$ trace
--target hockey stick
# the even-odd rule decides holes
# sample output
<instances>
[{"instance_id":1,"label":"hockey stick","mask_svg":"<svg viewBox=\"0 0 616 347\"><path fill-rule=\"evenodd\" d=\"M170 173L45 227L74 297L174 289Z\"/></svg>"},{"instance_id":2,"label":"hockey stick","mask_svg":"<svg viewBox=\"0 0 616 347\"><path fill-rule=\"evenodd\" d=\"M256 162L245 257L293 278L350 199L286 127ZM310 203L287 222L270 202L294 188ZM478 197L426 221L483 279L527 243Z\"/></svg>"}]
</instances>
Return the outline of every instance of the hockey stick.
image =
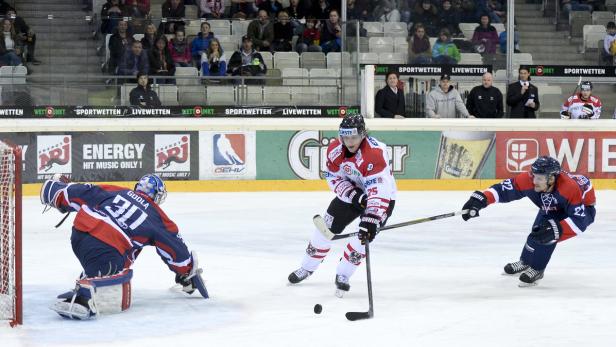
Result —
<instances>
[{"instance_id":1,"label":"hockey stick","mask_svg":"<svg viewBox=\"0 0 616 347\"><path fill-rule=\"evenodd\" d=\"M72 211L68 211L70 212L67 212L63 218L55 225L55 228L59 228L65 221L68 218Z\"/></svg>"},{"instance_id":2,"label":"hockey stick","mask_svg":"<svg viewBox=\"0 0 616 347\"><path fill-rule=\"evenodd\" d=\"M577 83L575 88L570 97L574 97L577 92L578 88L580 88L580 87L582 80L582 76L579 76L579 78L578 83ZM570 112L569 114L568 110L566 115L562 115L562 112L561 114L561 118L568 119L572 118L571 117Z\"/></svg>"},{"instance_id":3,"label":"hockey stick","mask_svg":"<svg viewBox=\"0 0 616 347\"><path fill-rule=\"evenodd\" d=\"M381 231L417 224L423 223L427 222L451 217L464 214L469 210L462 210L460 211L452 212L444 214L429 217L421 218L401 223L384 226L378 230ZM325 237L330 240L336 240L351 237L358 235L358 232L351 233L345 234L334 234L328 227L323 217L319 215L315 215L313 218L313 222L315 226L323 235Z\"/></svg>"},{"instance_id":4,"label":"hockey stick","mask_svg":"<svg viewBox=\"0 0 616 347\"><path fill-rule=\"evenodd\" d=\"M367 312L347 312L345 315L349 321L353 321L372 318L374 316L373 303L372 285L371 276L370 257L369 244L369 240L365 244L366 270L367 280L368 294L369 308Z\"/></svg>"}]
</instances>

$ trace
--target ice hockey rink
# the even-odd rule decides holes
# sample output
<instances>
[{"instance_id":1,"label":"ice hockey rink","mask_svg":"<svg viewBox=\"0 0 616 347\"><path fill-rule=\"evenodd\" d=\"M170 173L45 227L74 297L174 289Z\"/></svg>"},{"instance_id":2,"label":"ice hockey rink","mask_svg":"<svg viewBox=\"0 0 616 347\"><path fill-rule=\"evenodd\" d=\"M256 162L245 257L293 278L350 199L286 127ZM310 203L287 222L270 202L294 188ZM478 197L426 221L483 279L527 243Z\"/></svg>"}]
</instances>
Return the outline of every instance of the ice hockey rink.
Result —
<instances>
[{"instance_id":1,"label":"ice hockey rink","mask_svg":"<svg viewBox=\"0 0 616 347\"><path fill-rule=\"evenodd\" d=\"M42 215L38 197L26 197L24 203L24 325L17 328L0 327L0 346L395 346L614 346L616 336L616 191L597 191L597 218L586 234L559 244L543 280L534 288L519 288L517 278L501 276L503 264L517 259L538 209L527 200L487 207L478 218L465 223L458 217L382 232L371 247L375 311L375 317L370 320L351 322L344 317L346 311L366 311L368 306L364 264L351 280L351 290L342 300L333 296L335 267L346 243L338 240L318 271L305 282L295 286L287 285L287 275L297 268L313 230L312 215L324 212L333 194L324 192L170 193L162 207L178 225L188 246L198 253L211 299L204 300L197 296L187 297L170 289L175 277L160 260L152 247L145 248L134 266L133 303L130 311L85 322L64 320L48 308L57 294L72 288L80 269L69 243L71 218L58 229L53 228L62 216L54 210ZM471 192L422 192L399 192L391 223L459 210ZM313 306L318 303L324 307L321 315L313 314Z\"/></svg>"}]
</instances>

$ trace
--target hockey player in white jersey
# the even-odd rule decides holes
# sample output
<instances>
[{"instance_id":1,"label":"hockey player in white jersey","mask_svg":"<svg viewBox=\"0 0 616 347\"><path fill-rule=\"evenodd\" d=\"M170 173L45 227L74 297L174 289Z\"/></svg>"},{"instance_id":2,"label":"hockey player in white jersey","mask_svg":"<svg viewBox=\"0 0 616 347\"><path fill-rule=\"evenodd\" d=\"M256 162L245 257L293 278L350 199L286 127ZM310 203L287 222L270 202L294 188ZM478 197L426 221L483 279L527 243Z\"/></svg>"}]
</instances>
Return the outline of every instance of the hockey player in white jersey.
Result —
<instances>
[{"instance_id":1,"label":"hockey player in white jersey","mask_svg":"<svg viewBox=\"0 0 616 347\"><path fill-rule=\"evenodd\" d=\"M583 81L580 85L581 92L570 96L561 107L561 119L597 119L600 117L602 106L601 100L597 97L592 95L592 83L589 81Z\"/></svg>"},{"instance_id":2,"label":"hockey player in white jersey","mask_svg":"<svg viewBox=\"0 0 616 347\"><path fill-rule=\"evenodd\" d=\"M364 120L361 115L348 115L342 120L339 130L339 139L332 140L327 151L327 169L324 173L326 180L336 196L331 202L324 216L328 228L335 234L339 234L354 220L360 216L359 234L344 246L343 254L337 267L335 281L337 296L341 297L350 289L349 280L365 256L365 240L371 242L393 212L397 190L385 144L367 135ZM295 284L304 280L316 270L330 250L332 241L324 237L316 228L301 261L301 267L288 276L289 283Z\"/></svg>"}]
</instances>

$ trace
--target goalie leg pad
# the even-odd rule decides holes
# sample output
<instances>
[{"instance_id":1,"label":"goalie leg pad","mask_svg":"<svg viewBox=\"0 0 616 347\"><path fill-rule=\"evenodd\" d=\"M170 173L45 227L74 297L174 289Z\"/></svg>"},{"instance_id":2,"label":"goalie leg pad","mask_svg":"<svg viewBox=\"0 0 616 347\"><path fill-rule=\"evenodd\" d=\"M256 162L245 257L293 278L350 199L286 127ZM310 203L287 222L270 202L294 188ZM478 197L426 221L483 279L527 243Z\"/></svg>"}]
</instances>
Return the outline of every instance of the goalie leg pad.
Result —
<instances>
[{"instance_id":1,"label":"goalie leg pad","mask_svg":"<svg viewBox=\"0 0 616 347\"><path fill-rule=\"evenodd\" d=\"M107 314L118 313L126 310L130 307L131 301L131 288L130 281L132 277L132 269L126 269L116 275L78 279L75 289L71 292L65 293L58 296L59 301L50 308L65 318L81 320L91 319L101 314Z\"/></svg>"}]
</instances>

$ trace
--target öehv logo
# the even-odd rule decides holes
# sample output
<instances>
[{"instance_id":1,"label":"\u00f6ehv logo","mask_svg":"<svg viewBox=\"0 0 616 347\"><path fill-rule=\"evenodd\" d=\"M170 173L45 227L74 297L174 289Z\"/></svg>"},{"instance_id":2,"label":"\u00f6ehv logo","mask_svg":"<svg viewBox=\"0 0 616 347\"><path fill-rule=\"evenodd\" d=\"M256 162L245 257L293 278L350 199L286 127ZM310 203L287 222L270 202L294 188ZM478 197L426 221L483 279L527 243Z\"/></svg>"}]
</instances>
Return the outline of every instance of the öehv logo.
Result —
<instances>
[{"instance_id":1,"label":"\u00f6ehv logo","mask_svg":"<svg viewBox=\"0 0 616 347\"><path fill-rule=\"evenodd\" d=\"M299 131L291 139L288 148L288 161L293 173L302 179L320 179L323 177L322 172L326 170L327 153L327 149L329 145L334 138L323 137L322 133L318 131ZM404 164L409 152L408 145L387 145L387 151L394 174L403 174L405 166Z\"/></svg>"}]
</instances>

